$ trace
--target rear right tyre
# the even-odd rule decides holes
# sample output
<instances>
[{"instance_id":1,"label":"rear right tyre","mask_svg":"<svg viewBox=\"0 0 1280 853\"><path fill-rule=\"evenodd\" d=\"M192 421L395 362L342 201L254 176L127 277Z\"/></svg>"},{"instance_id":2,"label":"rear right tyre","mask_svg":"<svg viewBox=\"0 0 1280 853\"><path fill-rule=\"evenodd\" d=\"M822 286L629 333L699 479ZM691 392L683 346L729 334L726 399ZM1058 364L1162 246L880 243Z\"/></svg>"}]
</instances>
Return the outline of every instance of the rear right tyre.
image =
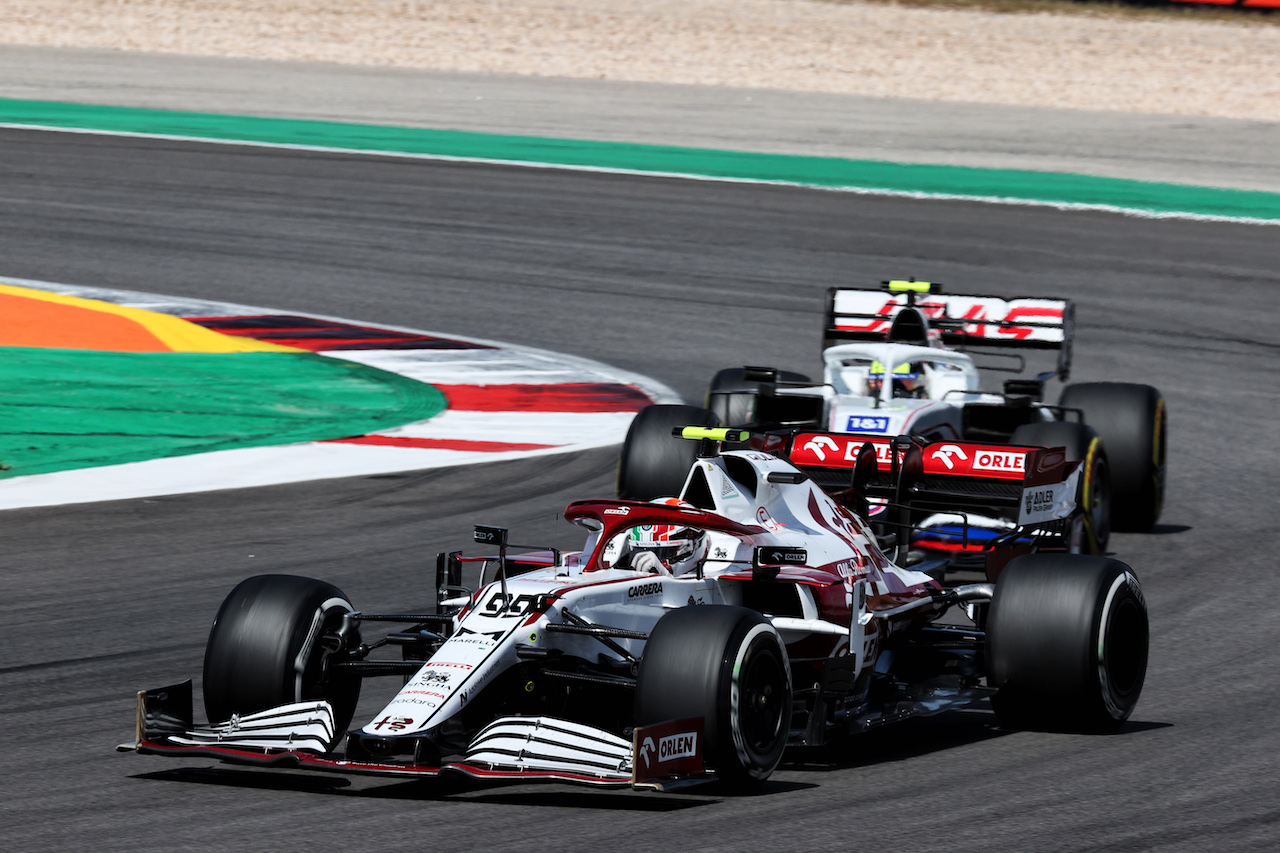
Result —
<instances>
[{"instance_id":1,"label":"rear right tyre","mask_svg":"<svg viewBox=\"0 0 1280 853\"><path fill-rule=\"evenodd\" d=\"M631 424L619 458L617 481L617 495L620 499L647 501L658 497L679 495L697 455L698 442L673 436L672 429L678 426L720 426L720 420L709 410L683 405L653 405L641 410Z\"/></svg>"},{"instance_id":2,"label":"rear right tyre","mask_svg":"<svg viewBox=\"0 0 1280 853\"><path fill-rule=\"evenodd\" d=\"M1033 423L1020 426L1015 430L1010 440L1010 444L1065 448L1068 461L1082 462L1077 501L1082 513L1079 547L1081 552L1096 555L1105 555L1108 547L1112 516L1114 511L1108 455L1098 434L1090 427L1084 424L1058 421Z\"/></svg>"}]
</instances>

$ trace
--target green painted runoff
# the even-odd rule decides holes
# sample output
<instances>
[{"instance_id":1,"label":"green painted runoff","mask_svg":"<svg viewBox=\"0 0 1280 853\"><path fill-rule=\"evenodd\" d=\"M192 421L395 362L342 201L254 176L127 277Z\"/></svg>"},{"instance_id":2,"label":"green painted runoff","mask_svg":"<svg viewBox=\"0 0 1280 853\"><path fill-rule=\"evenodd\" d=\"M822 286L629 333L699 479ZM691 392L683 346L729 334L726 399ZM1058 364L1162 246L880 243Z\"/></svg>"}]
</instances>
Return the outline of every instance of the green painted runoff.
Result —
<instances>
[{"instance_id":1,"label":"green painted runoff","mask_svg":"<svg viewBox=\"0 0 1280 853\"><path fill-rule=\"evenodd\" d=\"M0 414L0 478L231 449L350 437L429 418L446 409L445 396L433 386L368 366L309 353L137 353L60 349L0 347L0 382L5 398Z\"/></svg>"},{"instance_id":2,"label":"green painted runoff","mask_svg":"<svg viewBox=\"0 0 1280 853\"><path fill-rule=\"evenodd\" d=\"M812 186L1016 200L1056 204L1102 205L1155 214L1182 214L1253 220L1280 221L1280 194L1037 171L990 169L731 151L412 128L9 99L0 99L0 124L79 129L391 153L548 164L786 183Z\"/></svg>"}]
</instances>

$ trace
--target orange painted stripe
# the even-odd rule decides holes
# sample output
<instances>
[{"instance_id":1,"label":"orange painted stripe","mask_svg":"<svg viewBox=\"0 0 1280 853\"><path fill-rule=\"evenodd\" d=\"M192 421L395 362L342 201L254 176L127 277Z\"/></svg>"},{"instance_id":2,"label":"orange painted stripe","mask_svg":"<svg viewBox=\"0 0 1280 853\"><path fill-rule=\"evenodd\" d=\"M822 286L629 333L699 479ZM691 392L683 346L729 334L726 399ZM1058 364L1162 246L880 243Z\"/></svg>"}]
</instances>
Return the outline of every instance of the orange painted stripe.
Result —
<instances>
[{"instance_id":1,"label":"orange painted stripe","mask_svg":"<svg viewBox=\"0 0 1280 853\"><path fill-rule=\"evenodd\" d=\"M103 301L76 297L7 284L0 280L0 346L63 348L108 351L225 353L238 352L300 352L294 348L251 339L223 335L178 317Z\"/></svg>"},{"instance_id":2,"label":"orange painted stripe","mask_svg":"<svg viewBox=\"0 0 1280 853\"><path fill-rule=\"evenodd\" d=\"M172 350L141 325L126 317L88 308L39 299L0 293L0 345L18 347L39 347L140 352L168 352Z\"/></svg>"}]
</instances>

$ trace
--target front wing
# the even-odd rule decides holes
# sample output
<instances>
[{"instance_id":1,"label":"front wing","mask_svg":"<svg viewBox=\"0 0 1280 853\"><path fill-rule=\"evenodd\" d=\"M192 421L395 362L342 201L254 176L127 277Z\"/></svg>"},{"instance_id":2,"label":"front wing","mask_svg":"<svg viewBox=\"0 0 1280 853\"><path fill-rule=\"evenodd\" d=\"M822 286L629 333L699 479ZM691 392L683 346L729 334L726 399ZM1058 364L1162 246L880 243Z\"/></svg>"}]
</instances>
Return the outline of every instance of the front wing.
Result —
<instances>
[{"instance_id":1,"label":"front wing","mask_svg":"<svg viewBox=\"0 0 1280 853\"><path fill-rule=\"evenodd\" d=\"M631 741L612 733L574 722L546 717L510 717L498 719L481 730L472 740L462 759L431 764L347 758L326 750L335 739L332 709L325 701L292 704L236 718L214 725L197 726L193 722L191 681L138 694L136 741L119 745L116 750L175 757L205 757L242 765L409 778L428 778L451 772L481 780L565 782L602 787L629 787L666 790L715 779L706 768L701 753L702 720L677 721L635 729ZM676 728L692 747L677 761L662 767L644 748L640 769L635 768L636 745L669 740Z\"/></svg>"}]
</instances>

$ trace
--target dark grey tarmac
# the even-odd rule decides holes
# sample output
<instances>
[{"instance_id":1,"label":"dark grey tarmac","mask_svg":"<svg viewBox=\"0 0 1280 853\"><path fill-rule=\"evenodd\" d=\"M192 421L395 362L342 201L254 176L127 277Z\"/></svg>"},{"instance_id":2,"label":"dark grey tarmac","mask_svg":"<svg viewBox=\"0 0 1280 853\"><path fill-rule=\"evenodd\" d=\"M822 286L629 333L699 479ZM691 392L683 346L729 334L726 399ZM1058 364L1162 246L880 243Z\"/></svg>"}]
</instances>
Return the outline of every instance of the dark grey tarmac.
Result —
<instances>
[{"instance_id":1,"label":"dark grey tarmac","mask_svg":"<svg viewBox=\"0 0 1280 853\"><path fill-rule=\"evenodd\" d=\"M1154 640L1146 690L1132 720L1113 737L1002 732L984 709L919 721L788 763L756 797L598 792L558 786L467 788L238 769L209 761L116 755L112 746L133 737L134 691L199 675L207 627L222 597L245 575L268 572L304 573L337 583L364 610L429 606L435 552L465 545L472 523L504 524L528 541L573 546L576 530L557 518L570 499L611 495L614 459L610 450L493 465L144 500L3 512L6 545L0 567L0 721L8 735L0 823L8 850L914 850L1274 850L1280 837L1277 527L1280 247L1273 227L1131 219L1117 215L868 197L804 190L0 130L0 270L4 275L202 297L474 335L565 351L649 374L697 400L715 368L755 362L816 371L824 289L908 275L945 282L957 291L1069 296L1078 302L1076 378L1147 381L1164 389L1170 411L1169 502L1153 534L1115 536L1112 548L1140 574L1149 600ZM367 693L360 713L375 713L387 686Z\"/></svg>"}]
</instances>

